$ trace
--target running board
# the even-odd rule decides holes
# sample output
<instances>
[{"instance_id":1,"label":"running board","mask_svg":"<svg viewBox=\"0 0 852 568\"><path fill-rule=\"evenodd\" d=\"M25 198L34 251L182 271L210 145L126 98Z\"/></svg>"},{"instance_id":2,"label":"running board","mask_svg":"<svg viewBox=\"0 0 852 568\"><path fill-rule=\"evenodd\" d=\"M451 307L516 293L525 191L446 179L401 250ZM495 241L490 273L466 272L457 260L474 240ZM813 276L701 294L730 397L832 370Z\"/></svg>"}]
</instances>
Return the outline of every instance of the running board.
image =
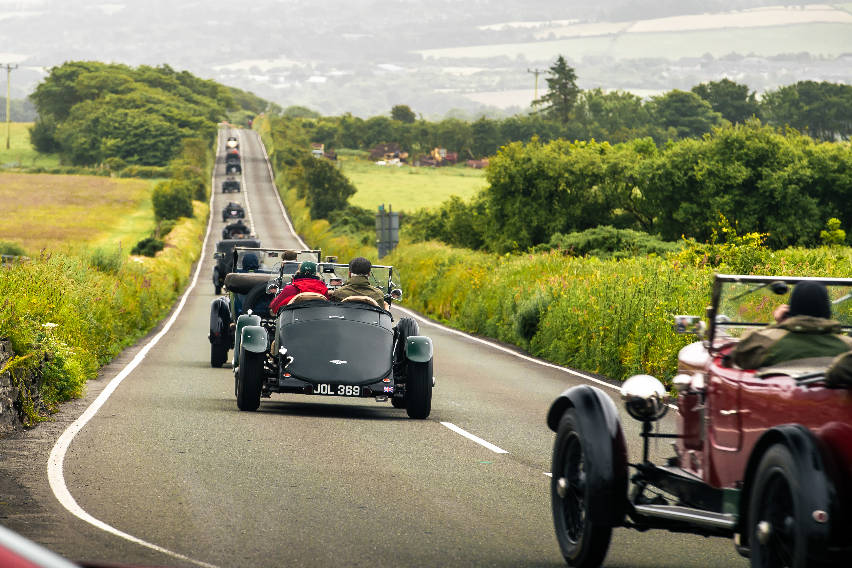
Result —
<instances>
[{"instance_id":1,"label":"running board","mask_svg":"<svg viewBox=\"0 0 852 568\"><path fill-rule=\"evenodd\" d=\"M715 529L733 530L737 523L735 515L717 513L698 509L679 506L661 505L634 505L635 512L643 516L669 520L683 522Z\"/></svg>"}]
</instances>

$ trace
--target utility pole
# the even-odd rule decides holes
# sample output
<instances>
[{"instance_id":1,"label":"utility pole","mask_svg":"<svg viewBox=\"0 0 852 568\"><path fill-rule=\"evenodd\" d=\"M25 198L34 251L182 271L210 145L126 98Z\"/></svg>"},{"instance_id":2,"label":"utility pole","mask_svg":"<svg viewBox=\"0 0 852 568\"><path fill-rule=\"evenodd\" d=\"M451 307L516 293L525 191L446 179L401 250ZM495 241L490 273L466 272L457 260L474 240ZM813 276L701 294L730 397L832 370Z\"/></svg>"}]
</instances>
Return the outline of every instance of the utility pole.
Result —
<instances>
[{"instance_id":1,"label":"utility pole","mask_svg":"<svg viewBox=\"0 0 852 568\"><path fill-rule=\"evenodd\" d=\"M7 72L7 82L6 105L7 132L6 143L6 150L10 149L10 130L11 126L10 107L10 74L13 69L17 69L18 65L16 64L0 64L0 67L5 67Z\"/></svg>"},{"instance_id":2,"label":"utility pole","mask_svg":"<svg viewBox=\"0 0 852 568\"><path fill-rule=\"evenodd\" d=\"M534 97L534 101L538 101L538 78L541 73L545 72L545 70L537 69L529 69L528 67L527 72L534 74L535 78Z\"/></svg>"}]
</instances>

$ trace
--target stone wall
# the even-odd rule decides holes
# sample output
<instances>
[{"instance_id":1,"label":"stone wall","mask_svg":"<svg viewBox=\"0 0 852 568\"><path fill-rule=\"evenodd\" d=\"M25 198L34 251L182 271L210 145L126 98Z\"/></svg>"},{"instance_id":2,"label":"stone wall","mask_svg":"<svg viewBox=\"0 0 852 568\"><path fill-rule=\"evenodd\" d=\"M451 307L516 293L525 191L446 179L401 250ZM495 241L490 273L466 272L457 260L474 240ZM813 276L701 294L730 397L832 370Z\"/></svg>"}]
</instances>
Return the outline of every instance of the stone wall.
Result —
<instances>
[{"instance_id":1,"label":"stone wall","mask_svg":"<svg viewBox=\"0 0 852 568\"><path fill-rule=\"evenodd\" d=\"M10 372L5 372L0 375L0 435L19 428L21 424L19 413L16 404L19 392L17 388L13 385ZM14 355L10 342L6 340L0 340L0 368L1 370Z\"/></svg>"}]
</instances>

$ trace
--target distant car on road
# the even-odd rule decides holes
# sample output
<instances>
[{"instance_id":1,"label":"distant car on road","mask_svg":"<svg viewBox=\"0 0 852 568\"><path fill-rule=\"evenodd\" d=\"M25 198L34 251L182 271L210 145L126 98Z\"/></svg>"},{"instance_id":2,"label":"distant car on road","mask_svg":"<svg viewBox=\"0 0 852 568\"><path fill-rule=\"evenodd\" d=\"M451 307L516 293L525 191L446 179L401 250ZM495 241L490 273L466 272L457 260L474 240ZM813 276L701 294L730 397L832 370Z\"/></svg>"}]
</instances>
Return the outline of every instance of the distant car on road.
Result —
<instances>
[{"instance_id":1,"label":"distant car on road","mask_svg":"<svg viewBox=\"0 0 852 568\"><path fill-rule=\"evenodd\" d=\"M252 412L259 408L261 398L277 393L363 398L373 398L378 402L390 400L395 408L405 408L409 417L423 420L430 414L433 384L433 350L431 338L420 335L417 322L404 316L394 328L392 314L367 296L353 296L340 303L329 301L319 294L304 292L297 295L274 317L263 311L239 316L235 329L234 356L235 390L238 409ZM373 265L370 279L386 292L386 303L401 299L402 293L393 283L394 267ZM347 264L319 263L317 272L332 289L342 283L341 275L349 269Z\"/></svg>"},{"instance_id":2,"label":"distant car on road","mask_svg":"<svg viewBox=\"0 0 852 568\"><path fill-rule=\"evenodd\" d=\"M234 271L233 257L232 253L235 247L252 248L261 248L261 240L248 238L250 239L225 239L217 242L214 257L216 263L213 269L213 281L215 294L220 294L224 285L225 276L229 273Z\"/></svg>"},{"instance_id":3,"label":"distant car on road","mask_svg":"<svg viewBox=\"0 0 852 568\"><path fill-rule=\"evenodd\" d=\"M222 217L223 221L226 221L240 219L245 219L245 211L243 207L240 203L234 202L230 202L222 209Z\"/></svg>"},{"instance_id":4,"label":"distant car on road","mask_svg":"<svg viewBox=\"0 0 852 568\"><path fill-rule=\"evenodd\" d=\"M233 136L229 136L226 141L226 147L229 149L238 149L239 147L239 141L237 137Z\"/></svg>"},{"instance_id":5,"label":"distant car on road","mask_svg":"<svg viewBox=\"0 0 852 568\"><path fill-rule=\"evenodd\" d=\"M234 192L241 192L241 186L239 181L233 177L229 177L222 182L222 189L223 193Z\"/></svg>"},{"instance_id":6,"label":"distant car on road","mask_svg":"<svg viewBox=\"0 0 852 568\"><path fill-rule=\"evenodd\" d=\"M226 174L241 174L242 172L241 163L231 163L226 165Z\"/></svg>"},{"instance_id":7,"label":"distant car on road","mask_svg":"<svg viewBox=\"0 0 852 568\"><path fill-rule=\"evenodd\" d=\"M656 433L651 425L668 412L668 392L657 378L642 374L629 378L620 390L628 413L642 423L643 457L639 463L628 463L624 432L614 402L601 390L584 384L567 390L551 405L546 424L557 433L552 456L551 502L556 534L564 559L573 567L598 567L605 558L613 528L657 529L732 538L738 551L751 559L752 567L850 566L852 527L852 352L825 358L796 359L758 369L740 369L729 358L743 332L768 326L778 305L787 303L791 287L799 282L816 281L828 287L833 319L838 320L847 335L852 329L852 279L738 275L716 275L706 324L697 316L674 316L677 333L696 333L704 339L680 349L674 387L677 392L678 433ZM662 466L649 461L649 440L661 438L674 441L674 455Z\"/></svg>"}]
</instances>

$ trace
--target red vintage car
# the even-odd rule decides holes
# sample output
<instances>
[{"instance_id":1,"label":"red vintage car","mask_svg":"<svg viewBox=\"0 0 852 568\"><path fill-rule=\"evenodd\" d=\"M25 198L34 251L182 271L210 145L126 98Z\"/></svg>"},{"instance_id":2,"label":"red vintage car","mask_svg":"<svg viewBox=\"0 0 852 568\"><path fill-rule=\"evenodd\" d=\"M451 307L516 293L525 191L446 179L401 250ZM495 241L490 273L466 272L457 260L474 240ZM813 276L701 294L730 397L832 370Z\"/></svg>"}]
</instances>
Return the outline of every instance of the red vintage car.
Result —
<instances>
[{"instance_id":1,"label":"red vintage car","mask_svg":"<svg viewBox=\"0 0 852 568\"><path fill-rule=\"evenodd\" d=\"M569 565L583 567L600 566L606 554L613 527L652 528L732 538L738 551L759 567L849 566L852 541L852 354L793 360L758 369L740 369L728 357L744 333L771 324L775 307L786 302L793 287L804 280L825 284L832 304L832 318L838 320L845 335L852 331L852 279L716 275L706 325L698 316L675 316L675 331L697 333L703 340L682 348L673 387L677 393L678 433L656 433L651 425L667 413L669 393L658 379L644 374L629 378L621 389L627 412L643 424L643 460L628 464L625 440L617 408L608 395L589 385L566 390L551 406L546 422L557 433L553 453L551 493L554 522L560 549ZM648 444L651 438L674 438L674 453L663 466L650 462Z\"/></svg>"}]
</instances>

